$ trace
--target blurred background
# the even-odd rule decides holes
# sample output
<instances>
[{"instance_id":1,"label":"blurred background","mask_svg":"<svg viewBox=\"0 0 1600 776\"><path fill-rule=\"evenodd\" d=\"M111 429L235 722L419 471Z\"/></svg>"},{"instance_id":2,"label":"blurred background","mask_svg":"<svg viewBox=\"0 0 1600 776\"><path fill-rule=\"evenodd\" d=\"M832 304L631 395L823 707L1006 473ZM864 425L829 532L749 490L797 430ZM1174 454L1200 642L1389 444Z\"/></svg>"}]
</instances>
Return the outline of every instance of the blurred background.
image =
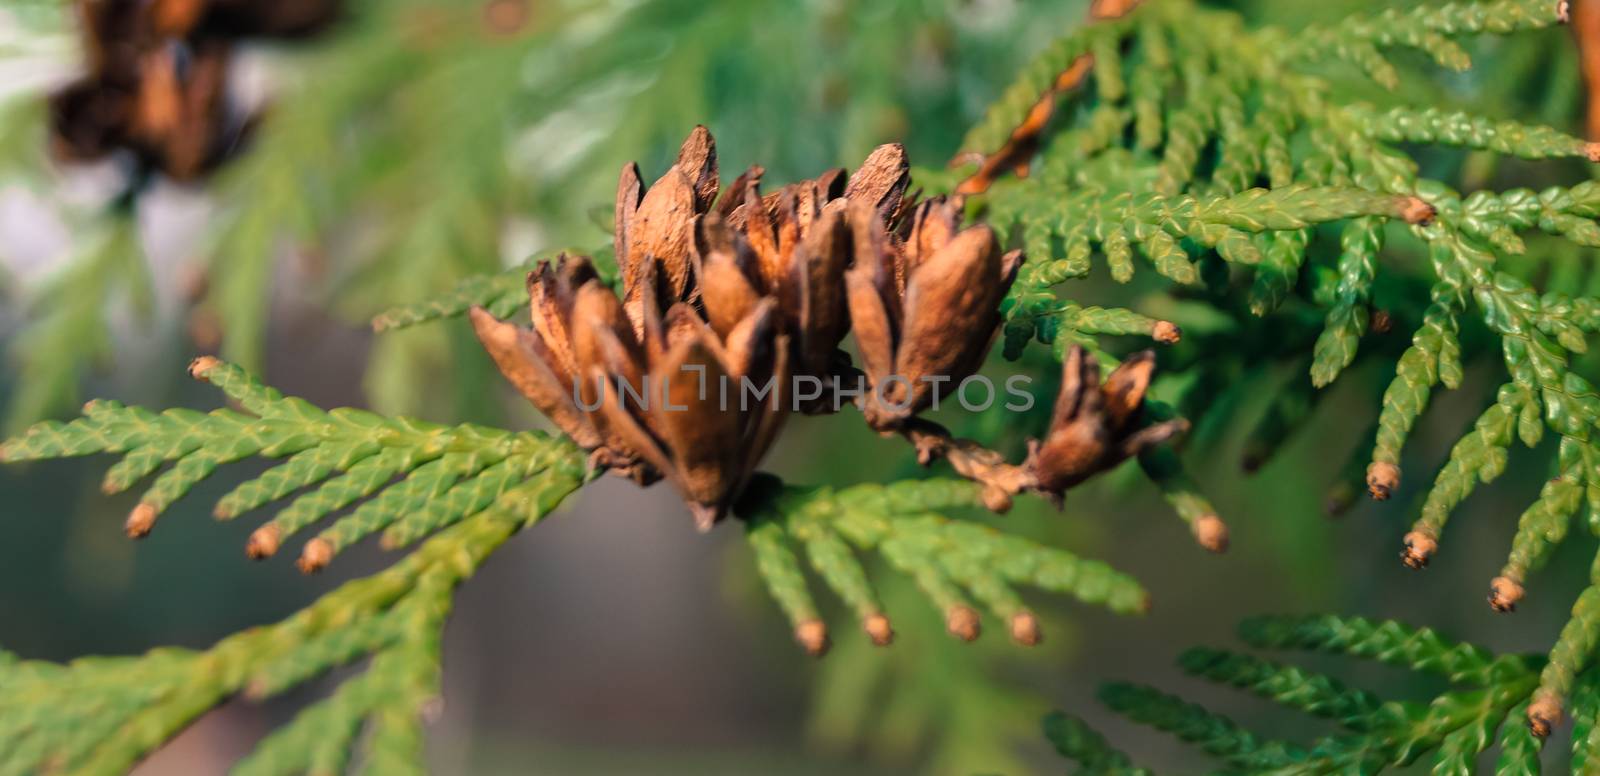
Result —
<instances>
[{"instance_id":1,"label":"blurred background","mask_svg":"<svg viewBox=\"0 0 1600 776\"><path fill-rule=\"evenodd\" d=\"M330 19L285 32L266 24L225 39L227 108L191 159L179 139L94 154L93 110L48 97L92 80L72 3L3 0L0 18L0 330L9 359L0 381L9 432L101 396L151 406L216 407L216 397L183 374L190 357L217 352L311 402L521 428L542 423L502 385L461 320L374 336L366 321L383 308L444 293L458 278L513 265L542 250L606 246L617 170L635 158L653 180L696 122L716 134L724 177L759 162L777 183L856 163L879 142L904 141L915 165L941 169L964 133L1030 55L1086 17L1078 0L455 0L350 0ZM1302 361L1218 359L1195 366L1230 384L1189 442L1185 457L1233 528L1233 551L1219 558L1201 552L1155 491L1125 469L1072 493L1062 513L1027 501L1006 518L982 517L1133 574L1152 592L1154 611L1140 619L1038 597L1048 640L1034 651L1011 646L997 631L971 646L944 637L938 615L899 578L878 580L900 636L892 649L872 649L853 627L838 626L831 656L806 659L763 590L736 527L700 537L671 493L606 478L502 551L462 590L446 641L446 702L429 751L437 773L1021 773L1059 769L1036 724L1050 707L1081 713L1148 766L1192 771L1193 752L1099 712L1092 693L1106 679L1137 679L1183 693L1270 731L1304 732L1262 705L1181 677L1172 660L1187 645L1233 645L1232 626L1249 614L1331 612L1411 620L1496 648L1542 651L1554 640L1595 547L1575 534L1512 618L1494 615L1482 601L1522 511L1548 475L1550 453L1514 456L1507 474L1463 505L1445 548L1425 574L1407 572L1394 556L1434 469L1498 383L1495 358L1479 358L1464 387L1437 399L1414 438L1405 490L1387 504L1359 502L1338 521L1324 517L1326 496L1361 445L1393 363L1367 363L1341 380L1276 455L1249 474L1250 433L1271 398L1305 387ZM102 497L100 460L0 469L0 644L28 659L206 646L237 629L282 618L338 583L388 563L376 548L350 553L320 577L301 577L284 557L251 565L241 550L255 520L215 523L205 505L242 475L223 473L173 510L154 534L136 546L119 529L134 496ZM1480 112L1579 131L1584 100L1571 41L1556 31L1481 44L1474 72L1407 87L1443 89ZM795 482L870 483L913 473L904 446L876 438L849 414L794 423L768 468ZM232 703L207 717L143 766L144 773L218 773L319 688L267 705ZM1423 159L1429 173L1461 187L1540 185L1588 173L1441 152ZM1150 279L1121 288L1099 274L1069 290L1077 301L1165 314L1178 304ZM1375 5L1351 0L1288 4L1241 0L1230 4L1257 21L1304 25ZM1040 429L1013 418L943 418L1012 452ZM1052 396L1047 354L995 370L1030 370ZM1342 674L1368 686L1395 685L1397 676L1365 668ZM88 133L60 138L62 120ZM1385 270L1409 271L1402 253Z\"/></svg>"}]
</instances>

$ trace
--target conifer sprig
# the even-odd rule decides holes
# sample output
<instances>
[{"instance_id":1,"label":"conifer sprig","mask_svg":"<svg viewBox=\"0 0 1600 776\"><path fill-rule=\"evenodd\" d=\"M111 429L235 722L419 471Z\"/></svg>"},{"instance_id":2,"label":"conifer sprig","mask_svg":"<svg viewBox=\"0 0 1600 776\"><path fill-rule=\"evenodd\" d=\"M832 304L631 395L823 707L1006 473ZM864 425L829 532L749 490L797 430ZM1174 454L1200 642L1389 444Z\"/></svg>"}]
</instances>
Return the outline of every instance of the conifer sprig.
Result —
<instances>
[{"instance_id":1,"label":"conifer sprig","mask_svg":"<svg viewBox=\"0 0 1600 776\"><path fill-rule=\"evenodd\" d=\"M0 447L0 459L9 462L110 453L122 456L104 477L103 490L113 494L150 481L125 526L134 539L148 534L166 509L223 465L252 457L283 460L281 464L239 485L218 501L214 513L218 519L232 519L252 510L287 501L276 515L253 533L246 549L251 558L268 558L297 533L350 506L306 544L298 565L307 572L321 569L343 548L381 531L385 547L400 548L488 508L510 493L546 492L551 507L585 480L583 455L568 443L537 432L514 433L470 425L450 427L348 409L325 411L260 384L235 365L203 357L191 364L191 375L219 387L239 408L210 411L169 410L160 414L106 400L86 404L83 417L68 423L44 422Z\"/></svg>"},{"instance_id":2,"label":"conifer sprig","mask_svg":"<svg viewBox=\"0 0 1600 776\"><path fill-rule=\"evenodd\" d=\"M1224 291L1235 278L1249 278L1248 309L1261 317L1283 307L1321 309L1326 322L1308 361L1312 385L1327 386L1355 361L1376 314L1372 303L1381 254L1397 236L1421 248L1432 274L1427 307L1383 397L1366 480L1373 497L1386 499L1400 487L1400 455L1437 387L1457 388L1463 379L1462 318L1477 317L1498 340L1508 380L1436 476L1402 556L1419 569L1436 550L1449 514L1478 487L1503 472L1514 440L1533 448L1548 430L1561 438L1557 476L1524 515L1508 563L1492 584L1491 604L1508 612L1522 596L1525 575L1544 561L1581 504L1600 512L1593 430L1600 421L1600 393L1571 367L1593 333L1595 298L1538 291L1507 259L1527 252L1526 235L1535 231L1577 247L1600 246L1600 189L1591 181L1545 189L1458 193L1421 175L1409 144L1454 146L1532 160L1600 158L1596 145L1555 130L1444 109L1341 101L1325 65L1335 59L1354 65L1382 87L1397 88L1402 72L1386 56L1394 48L1420 49L1443 67L1460 70L1471 64L1459 40L1468 35L1513 33L1564 22L1563 4L1550 0L1498 0L1385 11L1299 32L1244 29L1240 17L1180 0L1151 0L1127 16L1070 33L1038 59L969 138L971 148L994 148L999 128L1025 121L1020 94L1034 93L1080 51L1094 50L1096 88L1073 95L1077 104L1043 141L1031 178L999 182L982 197L991 224L1024 240L1030 258L1008 298L1007 353L1015 356L1030 339L1081 344L1102 333L1056 286L1088 274L1098 253L1118 282L1132 279L1141 258L1170 281ZM1553 668L1530 714L1536 730L1554 723L1571 676L1591 660L1587 609L1581 598L1568 633L1552 654ZM1336 254L1331 282L1318 287L1316 262ZM1337 235L1338 252L1315 245ZM1180 405L1192 404L1182 394L1166 398Z\"/></svg>"},{"instance_id":3,"label":"conifer sprig","mask_svg":"<svg viewBox=\"0 0 1600 776\"><path fill-rule=\"evenodd\" d=\"M368 773L423 773L422 724L438 701L441 633L455 586L471 576L486 557L520 529L538 521L560 500L548 485L530 481L504 492L493 505L438 533L401 561L374 576L347 583L284 621L240 632L203 651L163 648L136 657L87 657L65 665L0 657L0 737L8 743L0 752L0 773L120 774L208 710L237 695L260 701L311 681L332 668L371 658L366 668L262 741L235 771L242 774L341 773L358 755ZM567 480L565 493L577 489L577 481Z\"/></svg>"},{"instance_id":4,"label":"conifer sprig","mask_svg":"<svg viewBox=\"0 0 1600 776\"><path fill-rule=\"evenodd\" d=\"M1138 582L1100 562L1089 560L975 523L944 516L950 510L983 507L981 488L971 482L933 479L839 489L784 487L772 481L753 484L740 508L762 577L795 628L797 639L808 652L821 655L829 646L826 626L807 587L798 549L822 581L852 609L871 639L881 647L892 641L891 625L855 551L877 551L893 569L914 579L922 594L942 612L949 634L969 642L980 635L980 616L972 601L1004 623L1016 643L1032 647L1042 639L1037 618L1014 590L1023 585L1065 595L1126 615L1148 610L1148 595Z\"/></svg>"},{"instance_id":5,"label":"conifer sprig","mask_svg":"<svg viewBox=\"0 0 1600 776\"><path fill-rule=\"evenodd\" d=\"M234 406L205 413L183 409L157 413L108 401L91 402L77 421L41 423L0 446L0 460L10 463L101 454L120 455L103 480L108 493L150 482L127 522L130 536L145 536L167 509L218 468L250 457L282 461L224 494L213 511L220 520L277 504L279 511L252 534L246 552L261 559L319 521L327 523L300 555L301 570L319 570L349 545L380 531L386 548L427 540L387 570L341 587L285 622L238 633L206 651L158 650L141 657L87 658L65 666L11 659L0 663L0 735L20 745L0 753L0 774L48 769L87 773L120 773L206 711L236 694L263 699L304 683L332 668L370 657L369 667L266 739L240 767L242 773L340 772L358 752L368 768L407 773L420 768L420 719L438 692L439 639L455 589L508 537L549 513L591 476L576 445L536 432L510 432L470 425L443 426L348 409L325 411L263 385L239 368L211 357L193 362L190 374L221 389ZM982 505L980 489L970 482L933 480L833 489L787 487L764 477L739 504L758 568L807 649L821 654L829 637L806 586L796 549L856 614L875 644L891 643L893 631L856 551L876 551L941 609L951 634L970 641L980 634L979 606L1003 620L1013 640L1031 646L1041 638L1037 619L1015 592L1021 585L1061 593L1126 614L1145 610L1147 596L1138 583L1103 564L940 513Z\"/></svg>"},{"instance_id":6,"label":"conifer sprig","mask_svg":"<svg viewBox=\"0 0 1600 776\"><path fill-rule=\"evenodd\" d=\"M1240 638L1258 650L1320 652L1382 662L1415 673L1436 674L1448 680L1451 686L1426 702L1391 698L1349 685L1329 675L1231 650L1196 648L1183 653L1178 664L1188 675L1248 692L1283 707L1331 722L1335 729L1306 746L1257 733L1220 714L1148 686L1120 683L1103 687L1100 699L1116 712L1190 742L1223 765L1240 771L1285 773L1380 772L1396 766L1431 765L1433 773L1474 773L1481 754L1498 743L1497 774L1539 773L1541 741L1522 719L1539 704L1540 673L1551 669L1542 656L1496 655L1473 645L1450 642L1429 629L1394 622L1330 616L1256 618L1240 624ZM1090 773L1128 772L1131 762L1082 721L1058 712L1044 719L1045 733L1064 757L1077 761ZM1594 670L1575 677L1572 693L1576 717L1572 745L1572 772L1585 773L1600 754L1591 738L1600 701Z\"/></svg>"},{"instance_id":7,"label":"conifer sprig","mask_svg":"<svg viewBox=\"0 0 1600 776\"><path fill-rule=\"evenodd\" d=\"M358 752L365 769L385 773L423 773L421 724L438 696L441 633L453 602L453 590L508 538L549 513L586 481L583 456L572 444L536 432L514 433L467 425L448 427L345 409L326 411L262 385L236 366L205 357L191 365L192 375L221 389L238 409L153 412L108 401L91 402L77 421L42 423L0 447L0 459L12 462L112 453L122 457L105 475L105 490L114 492L152 481L127 522L130 536L146 535L161 513L219 467L251 456L283 461L220 499L215 514L224 519L288 500L287 506L253 534L247 551L256 558L270 555L295 532L355 503L306 546L299 565L308 572L322 567L342 548L381 529L389 547L427 540L384 572L343 585L281 623L242 631L203 651L159 649L137 657L84 658L66 665L0 658L0 773L121 774L203 713L236 695L259 700L309 682L332 668L370 658L367 668L270 736L238 767L241 774L342 773Z\"/></svg>"}]
</instances>

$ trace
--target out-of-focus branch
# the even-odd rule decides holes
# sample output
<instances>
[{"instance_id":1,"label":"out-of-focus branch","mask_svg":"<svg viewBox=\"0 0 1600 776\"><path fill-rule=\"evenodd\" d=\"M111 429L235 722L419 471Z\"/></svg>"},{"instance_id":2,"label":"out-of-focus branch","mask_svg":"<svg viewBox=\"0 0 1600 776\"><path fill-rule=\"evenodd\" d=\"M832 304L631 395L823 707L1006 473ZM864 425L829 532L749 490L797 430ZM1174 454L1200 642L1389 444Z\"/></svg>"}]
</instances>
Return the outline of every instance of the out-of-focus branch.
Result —
<instances>
[{"instance_id":1,"label":"out-of-focus branch","mask_svg":"<svg viewBox=\"0 0 1600 776\"><path fill-rule=\"evenodd\" d=\"M1039 140L1054 111L1058 96L1077 88L1085 81L1093 66L1093 56L1085 54L1079 57L1058 76L1053 86L1042 95L1022 123L1014 129L1009 140L1000 148L982 157L978 170L960 184L956 189L957 193L972 194L984 192L1001 176L1010 171L1022 177L1027 175L1031 158L1037 149ZM1143 0L1096 0L1091 5L1089 14L1091 22L1120 18L1133 10Z\"/></svg>"},{"instance_id":2,"label":"out-of-focus branch","mask_svg":"<svg viewBox=\"0 0 1600 776\"><path fill-rule=\"evenodd\" d=\"M1579 50L1586 95L1586 137L1592 141L1600 141L1600 0L1572 0L1568 6L1569 22Z\"/></svg>"}]
</instances>

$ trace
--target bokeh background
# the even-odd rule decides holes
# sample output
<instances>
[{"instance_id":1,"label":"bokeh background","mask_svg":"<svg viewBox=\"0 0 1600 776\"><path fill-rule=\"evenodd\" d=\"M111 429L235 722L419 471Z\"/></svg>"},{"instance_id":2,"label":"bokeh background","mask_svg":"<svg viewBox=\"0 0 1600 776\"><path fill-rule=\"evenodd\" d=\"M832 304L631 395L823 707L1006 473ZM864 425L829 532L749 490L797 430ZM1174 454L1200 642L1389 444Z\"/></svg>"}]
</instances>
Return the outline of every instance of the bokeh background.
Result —
<instances>
[{"instance_id":1,"label":"bokeh background","mask_svg":"<svg viewBox=\"0 0 1600 776\"><path fill-rule=\"evenodd\" d=\"M47 159L42 94L74 77L80 54L69 3L5 1L0 8L0 333L10 354L0 387L12 430L96 396L155 406L216 407L215 397L183 376L189 358L213 351L248 364L275 386L325 406L363 406L436 420L539 424L493 374L461 321L373 336L365 320L383 307L443 292L458 277L514 264L539 249L604 244L616 171L629 158L658 173L696 122L716 134L725 177L757 162L778 182L857 162L878 142L905 141L915 164L942 167L964 132L1030 54L1086 16L1077 0L527 0L517 29L489 36L476 24L482 3L363 0L345 21L312 40L244 47L230 85L240 104L265 106L260 130L240 156L202 183L147 182L127 208L127 167L116 160L64 168ZM1431 472L1492 391L1496 366L1482 360L1463 388L1436 401L1416 433L1406 489L1387 504L1360 502L1338 521L1324 517L1324 496L1370 419L1384 370L1369 368L1344 379L1275 458L1253 474L1241 468L1245 435L1268 400L1305 371L1276 361L1240 370L1226 411L1199 426L1185 455L1233 528L1233 551L1220 558L1201 552L1153 490L1123 470L1072 493L1062 513L1028 502L998 522L1136 575L1154 596L1149 616L1129 619L1041 596L1047 642L1027 651L994 633L970 646L943 637L937 615L903 583L882 580L901 639L877 651L850 627L836 627L834 654L818 662L802 656L760 585L736 527L700 537L670 491L602 479L539 528L518 537L463 588L446 640L445 702L429 751L437 773L1016 773L1059 770L1036 725L1050 707L1081 713L1148 766L1191 771L1194 752L1099 712L1092 693L1106 679L1137 679L1177 690L1269 730L1310 731L1251 701L1181 677L1172 660L1187 645L1233 645L1232 626L1249 614L1330 612L1408 619L1496 648L1541 651L1556 637L1595 545L1576 531L1513 618L1494 615L1482 601L1521 511L1547 475L1547 455L1515 455L1506 476L1476 493L1455 518L1447 547L1424 574L1406 571L1394 557ZM303 578L286 557L251 565L241 551L253 521L217 524L205 506L240 475L218 474L136 545L119 530L134 497L99 494L100 460L0 469L0 644L26 658L65 659L168 645L205 646L238 629L284 617L330 587L389 562L376 548L350 553L320 577ZM1583 102L1570 41L1558 32L1484 45L1475 72L1406 88L1446 89L1479 111L1577 130ZM878 439L850 415L793 423L769 468L794 481L852 483L906 476L912 464L903 445ZM218 773L321 688L262 705L233 703L210 715L143 766L144 773ZM1287 4L1247 0L1229 4L1260 21L1301 25L1374 5L1350 0ZM1161 310L1160 285L1117 287L1098 276L1074 290L1079 301ZM1442 156L1430 163L1498 186L1540 184L1542 171ZM1341 672L1356 682L1423 695L1412 679L1363 667ZM1016 453L1030 419L983 420ZM1029 360L1017 368L1049 378L1048 364Z\"/></svg>"}]
</instances>

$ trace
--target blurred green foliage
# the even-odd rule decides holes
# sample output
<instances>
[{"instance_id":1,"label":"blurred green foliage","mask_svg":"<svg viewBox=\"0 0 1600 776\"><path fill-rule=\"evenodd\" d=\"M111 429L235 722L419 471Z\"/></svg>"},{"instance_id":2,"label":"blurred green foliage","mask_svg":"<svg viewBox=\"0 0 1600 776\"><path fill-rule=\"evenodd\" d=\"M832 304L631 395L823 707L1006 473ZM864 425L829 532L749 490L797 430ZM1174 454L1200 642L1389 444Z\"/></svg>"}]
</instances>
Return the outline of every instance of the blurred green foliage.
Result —
<instances>
[{"instance_id":1,"label":"blurred green foliage","mask_svg":"<svg viewBox=\"0 0 1600 776\"><path fill-rule=\"evenodd\" d=\"M331 38L269 53L276 92L253 149L206 187L223 208L206 248L211 284L203 304L222 321L224 354L254 367L295 346L270 326L273 293L306 294L353 326L396 304L431 301L460 282L475 301L488 274L508 311L519 304L521 267L530 255L609 242L602 222L618 167L631 158L658 168L690 125L704 122L716 132L727 170L758 160L779 181L859 158L880 141L903 139L930 182L1022 62L1084 18L1084 3L1037 0L894 0L876 3L768 0L540 3L529 28L505 37L484 29L479 4L366 0ZM1380 272L1343 262L1334 246L1367 244L1404 231L1361 219L1361 232L1311 225L1301 245L1265 245L1286 275L1261 290L1230 282L1179 290L1147 271L1119 288L1098 267L1064 310L1028 332L1060 348L1092 342L1111 360L1134 330L1079 315L1088 304L1182 323L1186 340L1163 356L1162 398L1198 423L1189 460L1242 448L1252 467L1276 464L1276 482L1254 486L1303 496L1331 481L1345 503L1365 460L1368 429L1352 455L1272 456L1334 425L1347 436L1365 428L1405 337L1364 337L1347 310L1338 341L1349 387L1343 399L1324 399L1307 376L1328 307L1363 305L1390 313L1403 333L1421 326L1430 282L1426 252L1397 238L1384 243ZM823 668L812 728L817 740L947 772L1024 770L1014 745L1028 736L1039 702L1033 688L995 678L1018 654L988 642L974 650L938 637L939 617L912 615L895 621L906 632L892 653L874 652L863 637L844 641ZM79 258L63 264L55 284L29 293L32 316L12 344L19 364L9 406L14 426L73 407L84 372L116 349L108 299L148 297L148 279L129 215L143 205L135 196L120 209L76 214ZM1467 43L1475 70L1441 75L1424 56L1395 55L1400 88L1386 95L1352 67L1326 66L1332 93L1384 104L1433 105L1573 132L1581 94L1574 53L1560 29ZM374 409L467 420L493 419L484 397L497 378L470 339L440 325L375 338L363 387ZM1418 163L1417 173L1467 191L1571 184L1577 165L1533 165L1475 149L1424 147L1403 132L1388 138ZM1279 563L1275 572L1311 597L1337 565L1323 540L1329 530L1294 514L1248 523ZM1502 272L1576 295L1594 294L1593 252L1555 236L1529 235L1526 256L1498 256ZM31 180L48 182L38 113L23 99L0 135L0 155L21 160ZM1338 0L1314 5L1234 2L1253 21L1330 24L1375 4ZM1015 451L1043 419L972 418L963 433ZM1468 319L1458 332L1465 381L1499 361L1491 331ZM1058 119L1059 137L1045 152L1069 167L1070 140L1093 136L1097 92ZM913 611L925 604L909 582L869 565L882 607ZM1052 224L1078 224L1080 215L1060 210L1071 191L1037 194L1050 173L996 192L994 208L1011 192L1053 206ZM1053 545L1074 531L1038 513L1006 527ZM1194 473L1225 507L1246 500L1208 476L1233 470L1232 461L1203 460ZM808 467L811 481L855 480L860 461L843 454ZM1103 488L1126 500L1137 474L1125 469ZM1229 59L1238 29L1213 37L1215 63ZM1249 308L1265 295L1288 303L1265 320ZM1024 364L1050 383L1054 366L1031 350ZM1074 648L1053 642L1031 665L1068 658ZM1108 180L1130 172L1119 159L1086 172ZM60 16L32 5L31 19L60 26ZM1358 298L1339 291L1352 283L1371 286ZM1307 249L1305 273L1286 265ZM1574 372L1592 373L1591 362L1574 357ZM1170 250L1168 268L1185 273Z\"/></svg>"}]
</instances>

